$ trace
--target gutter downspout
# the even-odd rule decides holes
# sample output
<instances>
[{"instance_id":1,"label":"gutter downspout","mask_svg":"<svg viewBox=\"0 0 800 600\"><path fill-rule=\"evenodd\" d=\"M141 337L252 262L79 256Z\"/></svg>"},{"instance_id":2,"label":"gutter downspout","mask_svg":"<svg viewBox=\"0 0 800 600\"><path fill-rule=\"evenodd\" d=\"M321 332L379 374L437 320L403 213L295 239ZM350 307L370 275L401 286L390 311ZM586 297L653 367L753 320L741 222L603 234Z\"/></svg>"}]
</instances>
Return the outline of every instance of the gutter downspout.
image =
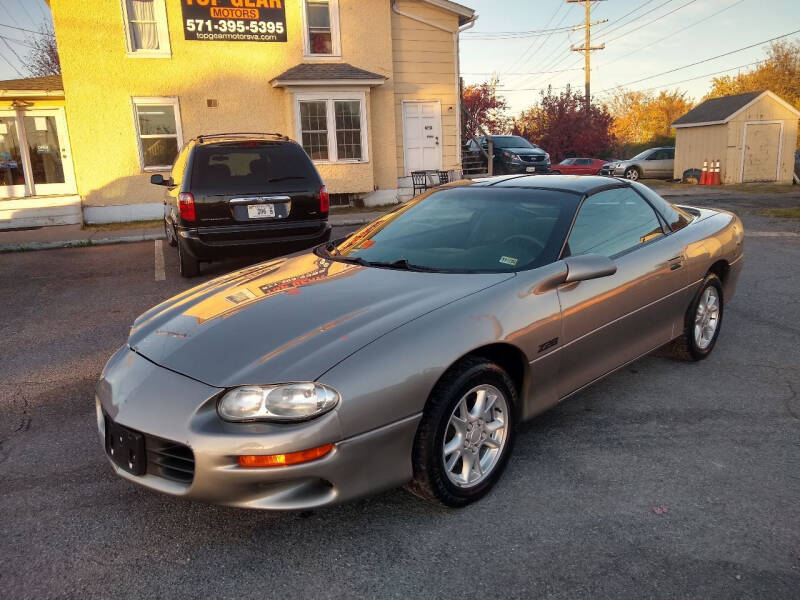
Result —
<instances>
[{"instance_id":1,"label":"gutter downspout","mask_svg":"<svg viewBox=\"0 0 800 600\"><path fill-rule=\"evenodd\" d=\"M474 26L477 16L476 15L467 23L453 30L402 10L397 7L397 0L392 0L391 6L393 12L397 14L429 26L449 33L453 36L454 44L456 77L455 78L456 116L457 121L456 126L456 158L460 167L462 161L461 152L461 114L460 77L459 36L460 32L465 31Z\"/></svg>"}]
</instances>

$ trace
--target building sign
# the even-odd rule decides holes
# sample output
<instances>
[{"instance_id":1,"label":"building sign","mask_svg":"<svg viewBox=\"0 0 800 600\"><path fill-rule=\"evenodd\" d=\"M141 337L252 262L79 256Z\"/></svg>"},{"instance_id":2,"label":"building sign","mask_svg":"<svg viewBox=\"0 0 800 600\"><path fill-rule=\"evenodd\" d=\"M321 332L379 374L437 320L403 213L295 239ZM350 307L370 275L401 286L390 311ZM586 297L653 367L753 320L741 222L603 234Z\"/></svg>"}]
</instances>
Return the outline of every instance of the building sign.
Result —
<instances>
[{"instance_id":1,"label":"building sign","mask_svg":"<svg viewBox=\"0 0 800 600\"><path fill-rule=\"evenodd\" d=\"M284 0L181 0L182 8L184 35L186 40L221 41L287 42Z\"/></svg>"}]
</instances>

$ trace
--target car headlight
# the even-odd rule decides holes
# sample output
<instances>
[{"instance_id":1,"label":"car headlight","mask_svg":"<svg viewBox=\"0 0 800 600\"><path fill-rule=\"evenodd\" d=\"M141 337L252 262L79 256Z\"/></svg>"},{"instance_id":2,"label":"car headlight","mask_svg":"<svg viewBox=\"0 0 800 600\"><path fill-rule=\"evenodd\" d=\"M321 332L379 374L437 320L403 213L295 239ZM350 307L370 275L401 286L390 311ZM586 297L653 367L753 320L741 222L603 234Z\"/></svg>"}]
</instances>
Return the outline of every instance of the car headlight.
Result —
<instances>
[{"instance_id":1,"label":"car headlight","mask_svg":"<svg viewBox=\"0 0 800 600\"><path fill-rule=\"evenodd\" d=\"M549 153L545 153L545 161L549 162L550 161L550 157Z\"/></svg>"},{"instance_id":2,"label":"car headlight","mask_svg":"<svg viewBox=\"0 0 800 600\"><path fill-rule=\"evenodd\" d=\"M259 386L242 386L226 392L218 401L217 412L223 420L232 422L269 421L285 422L302 421L317 417L333 409L340 401L340 394L330 386L314 382L306 382Z\"/></svg>"}]
</instances>

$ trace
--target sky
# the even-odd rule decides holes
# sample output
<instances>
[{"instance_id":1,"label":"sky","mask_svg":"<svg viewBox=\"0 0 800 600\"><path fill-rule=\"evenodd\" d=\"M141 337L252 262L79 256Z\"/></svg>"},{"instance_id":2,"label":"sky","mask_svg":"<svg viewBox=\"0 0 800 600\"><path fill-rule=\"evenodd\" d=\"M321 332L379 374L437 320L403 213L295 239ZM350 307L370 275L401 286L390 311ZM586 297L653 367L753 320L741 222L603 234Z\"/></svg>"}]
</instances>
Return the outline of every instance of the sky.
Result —
<instances>
[{"instance_id":1,"label":"sky","mask_svg":"<svg viewBox=\"0 0 800 600\"><path fill-rule=\"evenodd\" d=\"M700 99L709 88L713 73L720 75L737 73L735 68L755 62L764 57L764 41L800 29L800 0L603 0L592 3L592 21L608 19L606 23L592 27L592 46L606 43L606 49L591 52L591 94L601 100L616 86L642 90L655 87L654 91L679 88L695 99ZM536 102L541 89L551 84L555 90L568 84L584 92L584 53L569 51L570 45L583 46L585 31L562 31L531 37L495 37L513 32L532 32L583 24L585 19L584 5L563 0L464 0L479 16L476 25L461 36L461 71L466 85L489 80L497 72L500 90L516 114ZM752 45L757 46L687 68L681 67ZM800 39L799 32L783 39Z\"/></svg>"},{"instance_id":2,"label":"sky","mask_svg":"<svg viewBox=\"0 0 800 600\"><path fill-rule=\"evenodd\" d=\"M746 69L764 56L765 40L800 29L800 0L599 0L593 3L592 20L609 20L592 28L592 45L606 43L606 49L592 52L591 73L592 94L602 101L618 84L633 89L681 89L694 99L700 99L708 89L713 75L735 74L738 68ZM570 45L583 45L583 29L574 31L565 28L584 23L584 5L563 0L459 0L475 10L479 16L475 26L461 35L461 70L466 84L490 80L496 72L500 89L515 114L536 102L542 89L551 84L556 91L569 84L582 91L584 84L583 53L569 51ZM37 31L51 18L45 0L0 0L0 79L18 78L25 71L15 53L24 60L33 33L5 27L9 26ZM752 48L710 60L705 60L754 44ZM529 34L548 29L562 29L556 32ZM799 32L782 39L800 39ZM686 68L681 68L699 61L706 62Z\"/></svg>"}]
</instances>

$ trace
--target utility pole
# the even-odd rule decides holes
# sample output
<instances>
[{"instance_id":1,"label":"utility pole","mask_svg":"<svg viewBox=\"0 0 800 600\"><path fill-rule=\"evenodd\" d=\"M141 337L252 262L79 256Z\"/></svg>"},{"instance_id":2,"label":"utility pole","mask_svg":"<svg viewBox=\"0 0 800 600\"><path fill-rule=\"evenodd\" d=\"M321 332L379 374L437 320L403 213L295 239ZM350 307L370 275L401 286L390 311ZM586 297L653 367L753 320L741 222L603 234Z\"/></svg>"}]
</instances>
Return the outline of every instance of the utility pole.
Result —
<instances>
[{"instance_id":1,"label":"utility pole","mask_svg":"<svg viewBox=\"0 0 800 600\"><path fill-rule=\"evenodd\" d=\"M607 19L593 22L590 22L591 0L565 0L569 3L583 3L585 6L585 24L574 26L573 31L585 27L585 44L581 47L571 46L570 50L577 51L585 53L585 101L588 107L591 101L590 86L590 54L592 50L601 50L605 48L605 43L598 46L591 46L591 37L590 32L592 26L607 22Z\"/></svg>"}]
</instances>

